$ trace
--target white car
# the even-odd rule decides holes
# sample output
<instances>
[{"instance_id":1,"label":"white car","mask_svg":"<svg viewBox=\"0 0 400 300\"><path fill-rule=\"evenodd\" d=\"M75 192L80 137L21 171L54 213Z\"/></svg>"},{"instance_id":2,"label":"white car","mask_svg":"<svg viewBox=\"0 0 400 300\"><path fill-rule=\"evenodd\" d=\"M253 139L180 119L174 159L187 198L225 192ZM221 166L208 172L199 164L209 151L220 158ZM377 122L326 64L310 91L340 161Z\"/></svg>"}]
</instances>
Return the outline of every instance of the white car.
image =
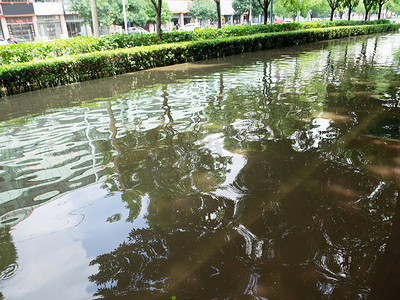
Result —
<instances>
[{"instance_id":1,"label":"white car","mask_svg":"<svg viewBox=\"0 0 400 300\"><path fill-rule=\"evenodd\" d=\"M197 28L201 29L200 28L200 24L198 23L189 23L185 25L182 27L178 29L181 31L191 31Z\"/></svg>"},{"instance_id":2,"label":"white car","mask_svg":"<svg viewBox=\"0 0 400 300\"><path fill-rule=\"evenodd\" d=\"M0 46L3 45L8 45L9 43L3 39L1 37L0 40Z\"/></svg>"},{"instance_id":3,"label":"white car","mask_svg":"<svg viewBox=\"0 0 400 300\"><path fill-rule=\"evenodd\" d=\"M128 33L134 33L145 34L150 33L144 29L140 27L131 27L129 28L128 29Z\"/></svg>"}]
</instances>

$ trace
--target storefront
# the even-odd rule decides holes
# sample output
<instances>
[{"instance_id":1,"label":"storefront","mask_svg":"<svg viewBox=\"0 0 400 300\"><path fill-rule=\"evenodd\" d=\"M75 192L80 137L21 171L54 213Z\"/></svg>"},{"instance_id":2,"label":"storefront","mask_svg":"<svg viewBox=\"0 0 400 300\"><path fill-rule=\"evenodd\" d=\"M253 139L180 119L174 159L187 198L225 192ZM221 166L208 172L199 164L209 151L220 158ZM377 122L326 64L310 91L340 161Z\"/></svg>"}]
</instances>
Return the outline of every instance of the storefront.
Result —
<instances>
[{"instance_id":1,"label":"storefront","mask_svg":"<svg viewBox=\"0 0 400 300\"><path fill-rule=\"evenodd\" d=\"M24 40L29 41L33 41L35 38L35 32L33 24L32 17L13 17L9 18L7 17L6 19L8 31L10 36L12 36L16 38L21 38Z\"/></svg>"},{"instance_id":2,"label":"storefront","mask_svg":"<svg viewBox=\"0 0 400 300\"><path fill-rule=\"evenodd\" d=\"M58 16L37 16L37 25L39 33L40 36L43 41L55 39L60 39L61 37L62 32L61 28L60 17Z\"/></svg>"},{"instance_id":3,"label":"storefront","mask_svg":"<svg viewBox=\"0 0 400 300\"><path fill-rule=\"evenodd\" d=\"M34 12L33 5L32 3L20 2L16 1L12 3L2 3L0 6L0 13L2 29L0 33L4 35L4 38L7 38L11 36L24 39L28 41L32 41L35 39L36 35L33 22Z\"/></svg>"},{"instance_id":4,"label":"storefront","mask_svg":"<svg viewBox=\"0 0 400 300\"><path fill-rule=\"evenodd\" d=\"M80 36L87 36L84 20L80 17L77 15L65 15L65 20L69 37Z\"/></svg>"},{"instance_id":5,"label":"storefront","mask_svg":"<svg viewBox=\"0 0 400 300\"><path fill-rule=\"evenodd\" d=\"M38 34L38 39L45 41L56 39L67 38L68 36L63 7L62 3L54 0L50 1L48 0L40 2L36 2L33 4L36 17L36 21Z\"/></svg>"}]
</instances>

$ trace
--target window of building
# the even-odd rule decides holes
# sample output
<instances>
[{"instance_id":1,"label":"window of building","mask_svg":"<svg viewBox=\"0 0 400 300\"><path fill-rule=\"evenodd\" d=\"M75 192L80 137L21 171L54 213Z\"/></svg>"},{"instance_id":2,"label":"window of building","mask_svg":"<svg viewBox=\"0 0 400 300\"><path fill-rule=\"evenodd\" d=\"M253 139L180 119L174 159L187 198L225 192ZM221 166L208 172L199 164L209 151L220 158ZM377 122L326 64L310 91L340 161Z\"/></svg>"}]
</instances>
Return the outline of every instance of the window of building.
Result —
<instances>
[{"instance_id":1,"label":"window of building","mask_svg":"<svg viewBox=\"0 0 400 300\"><path fill-rule=\"evenodd\" d=\"M61 28L60 17L58 16L38 16L37 19L37 23L39 34L42 40L45 40L60 39L61 35Z\"/></svg>"},{"instance_id":2,"label":"window of building","mask_svg":"<svg viewBox=\"0 0 400 300\"><path fill-rule=\"evenodd\" d=\"M84 20L80 17L76 15L66 15L65 18L68 34L69 37L85 35L83 31Z\"/></svg>"}]
</instances>

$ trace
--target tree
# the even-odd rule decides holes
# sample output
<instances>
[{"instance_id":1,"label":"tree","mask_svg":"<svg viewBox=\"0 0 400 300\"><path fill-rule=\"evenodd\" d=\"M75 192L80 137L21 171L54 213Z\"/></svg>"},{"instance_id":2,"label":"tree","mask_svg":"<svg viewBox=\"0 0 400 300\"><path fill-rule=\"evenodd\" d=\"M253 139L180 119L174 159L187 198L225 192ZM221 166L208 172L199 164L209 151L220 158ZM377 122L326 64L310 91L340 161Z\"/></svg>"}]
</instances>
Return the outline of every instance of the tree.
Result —
<instances>
[{"instance_id":1,"label":"tree","mask_svg":"<svg viewBox=\"0 0 400 300\"><path fill-rule=\"evenodd\" d=\"M202 21L211 20L215 20L217 17L215 9L211 0L196 0L192 1L190 6L189 9L189 14L194 17Z\"/></svg>"},{"instance_id":2,"label":"tree","mask_svg":"<svg viewBox=\"0 0 400 300\"><path fill-rule=\"evenodd\" d=\"M386 7L389 11L394 12L397 14L400 13L400 0L392 0L387 3Z\"/></svg>"},{"instance_id":3,"label":"tree","mask_svg":"<svg viewBox=\"0 0 400 300\"><path fill-rule=\"evenodd\" d=\"M123 24L124 22L122 12L122 1L114 1L112 2L104 0L97 0L97 10L99 22L108 26L115 24ZM131 22L139 26L142 26L148 22L149 18L146 12L149 3L148 0L128 0L126 4L127 19ZM92 20L90 8L90 0L72 0L72 9L78 13L82 17L83 17L86 23L91 24Z\"/></svg>"},{"instance_id":4,"label":"tree","mask_svg":"<svg viewBox=\"0 0 400 300\"><path fill-rule=\"evenodd\" d=\"M330 21L333 21L333 18L335 10L336 10L341 6L342 2L342 0L327 0L328 3L331 9L330 17Z\"/></svg>"},{"instance_id":5,"label":"tree","mask_svg":"<svg viewBox=\"0 0 400 300\"><path fill-rule=\"evenodd\" d=\"M351 18L351 14L353 9L358 6L359 2L359 0L344 0L343 5L343 6L348 8L348 20L352 19Z\"/></svg>"},{"instance_id":6,"label":"tree","mask_svg":"<svg viewBox=\"0 0 400 300\"><path fill-rule=\"evenodd\" d=\"M287 14L293 17L294 22L296 18L299 11L300 11L300 13L303 17L307 16L308 11L310 6L310 1L308 0L282 0L280 4L281 4L281 8L279 10L279 5L273 7L277 8L274 10L277 12L283 11L285 15L286 14Z\"/></svg>"},{"instance_id":7,"label":"tree","mask_svg":"<svg viewBox=\"0 0 400 300\"><path fill-rule=\"evenodd\" d=\"M153 1L159 1L155 4L158 8L158 2L162 3L162 0L126 0L126 12L128 21L138 26L142 26L148 23L149 21L157 23L157 9L155 9ZM124 24L122 9L122 1L117 1L97 0L97 10L99 22L107 26L110 26L114 24ZM76 11L82 17L83 17L86 23L91 24L92 20L90 5L90 0L72 0L72 10ZM166 5L161 6L160 17L160 25L170 20L171 16L171 13Z\"/></svg>"},{"instance_id":8,"label":"tree","mask_svg":"<svg viewBox=\"0 0 400 300\"><path fill-rule=\"evenodd\" d=\"M292 11L290 11L285 4L281 2L283 1L274 1L273 6L274 4L273 10L274 8L274 15L279 16L286 18L293 17Z\"/></svg>"},{"instance_id":9,"label":"tree","mask_svg":"<svg viewBox=\"0 0 400 300\"><path fill-rule=\"evenodd\" d=\"M255 15L264 15L264 24L266 24L267 20L267 12L269 4L271 0L259 0L252 2L251 6L252 14ZM248 0L233 0L232 5L232 7L236 13L240 14L244 14L250 11L250 1ZM264 8L261 3L265 4L264 3L264 2L268 2L266 11L264 11Z\"/></svg>"},{"instance_id":10,"label":"tree","mask_svg":"<svg viewBox=\"0 0 400 300\"><path fill-rule=\"evenodd\" d=\"M368 17L371 10L377 6L377 0L363 0L363 4L365 9L365 19L364 19L365 21L368 20Z\"/></svg>"},{"instance_id":11,"label":"tree","mask_svg":"<svg viewBox=\"0 0 400 300\"><path fill-rule=\"evenodd\" d=\"M329 11L329 6L326 0L317 0L311 2L309 8L311 11L311 19L314 17L321 17L319 18L325 17L327 11Z\"/></svg>"},{"instance_id":12,"label":"tree","mask_svg":"<svg viewBox=\"0 0 400 300\"><path fill-rule=\"evenodd\" d=\"M163 5L161 9L161 24L165 24L171 22L172 12L169 10L168 5ZM146 12L147 16L147 22L151 22L156 23L157 19L156 14L156 12L153 6L149 1L148 3Z\"/></svg>"},{"instance_id":13,"label":"tree","mask_svg":"<svg viewBox=\"0 0 400 300\"><path fill-rule=\"evenodd\" d=\"M378 15L378 19L381 19L381 14L383 5L387 3L388 2L390 1L388 0L377 0L377 4L379 8Z\"/></svg>"}]
</instances>

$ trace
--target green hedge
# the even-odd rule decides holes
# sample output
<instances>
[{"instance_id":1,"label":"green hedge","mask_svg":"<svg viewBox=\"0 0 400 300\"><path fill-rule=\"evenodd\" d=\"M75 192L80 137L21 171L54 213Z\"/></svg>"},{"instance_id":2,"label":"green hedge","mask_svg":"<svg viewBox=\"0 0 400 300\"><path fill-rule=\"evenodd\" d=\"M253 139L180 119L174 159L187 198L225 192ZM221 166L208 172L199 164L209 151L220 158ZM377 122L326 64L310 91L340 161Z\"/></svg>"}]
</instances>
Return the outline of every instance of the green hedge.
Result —
<instances>
[{"instance_id":1,"label":"green hedge","mask_svg":"<svg viewBox=\"0 0 400 300\"><path fill-rule=\"evenodd\" d=\"M55 57L110 50L125 48L175 42L195 41L237 36L242 36L263 33L286 31L292 31L301 29L322 28L338 26L370 25L375 24L386 24L391 23L387 20L367 21L321 21L297 23L270 24L266 25L240 26L230 26L219 29L215 29L207 28L202 30L186 31L176 31L166 32L162 34L161 40L157 38L156 34L118 34L110 35L98 38L90 37L83 37L61 40L55 40L47 42L36 42L5 45L0 47L0 64L7 64L34 61Z\"/></svg>"},{"instance_id":2,"label":"green hedge","mask_svg":"<svg viewBox=\"0 0 400 300\"><path fill-rule=\"evenodd\" d=\"M303 30L286 32L264 33L248 36L225 38L192 42L186 42L138 47L98 52L48 59L41 61L0 66L0 80L1 96L15 94L45 88L110 76L156 67L223 56L238 54L245 52L256 51L288 46L298 45L323 40L394 30L399 30L400 24L385 24L377 25L353 26Z\"/></svg>"}]
</instances>

